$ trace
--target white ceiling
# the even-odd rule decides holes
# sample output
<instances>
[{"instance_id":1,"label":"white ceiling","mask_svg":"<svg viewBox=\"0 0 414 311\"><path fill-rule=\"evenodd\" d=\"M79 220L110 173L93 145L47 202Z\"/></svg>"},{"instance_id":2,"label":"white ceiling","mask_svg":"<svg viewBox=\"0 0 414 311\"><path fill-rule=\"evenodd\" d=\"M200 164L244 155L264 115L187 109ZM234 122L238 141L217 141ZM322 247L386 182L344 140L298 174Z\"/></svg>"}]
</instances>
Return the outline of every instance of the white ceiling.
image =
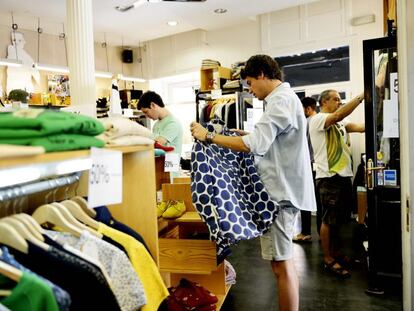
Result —
<instances>
[{"instance_id":1,"label":"white ceiling","mask_svg":"<svg viewBox=\"0 0 414 311\"><path fill-rule=\"evenodd\" d=\"M199 3L171 2L145 3L141 6L122 13L115 10L115 6L132 4L135 0L93 0L93 17L95 41L103 42L105 33L106 41L111 45L125 45L136 46L141 42L195 29L211 30L244 23L255 18L261 14L315 1L317 0L209 0ZM22 29L37 30L38 20L45 33L57 34L63 31L66 13L66 0L0 0L0 24L11 28L12 12L14 17L14 22ZM216 8L226 8L228 13L222 14L213 13ZM176 20L179 24L172 28L165 23L171 20Z\"/></svg>"}]
</instances>

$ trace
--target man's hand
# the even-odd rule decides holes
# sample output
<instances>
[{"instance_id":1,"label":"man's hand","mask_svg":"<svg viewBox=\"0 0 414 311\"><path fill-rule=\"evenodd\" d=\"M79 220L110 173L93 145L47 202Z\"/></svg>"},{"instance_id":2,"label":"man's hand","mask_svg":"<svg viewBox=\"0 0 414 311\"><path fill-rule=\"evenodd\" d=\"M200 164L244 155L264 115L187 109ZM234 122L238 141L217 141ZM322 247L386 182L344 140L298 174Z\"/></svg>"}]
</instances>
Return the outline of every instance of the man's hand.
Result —
<instances>
[{"instance_id":1,"label":"man's hand","mask_svg":"<svg viewBox=\"0 0 414 311\"><path fill-rule=\"evenodd\" d=\"M198 140L204 142L206 139L206 135L208 131L208 130L196 122L192 122L190 126L190 130L193 137Z\"/></svg>"}]
</instances>

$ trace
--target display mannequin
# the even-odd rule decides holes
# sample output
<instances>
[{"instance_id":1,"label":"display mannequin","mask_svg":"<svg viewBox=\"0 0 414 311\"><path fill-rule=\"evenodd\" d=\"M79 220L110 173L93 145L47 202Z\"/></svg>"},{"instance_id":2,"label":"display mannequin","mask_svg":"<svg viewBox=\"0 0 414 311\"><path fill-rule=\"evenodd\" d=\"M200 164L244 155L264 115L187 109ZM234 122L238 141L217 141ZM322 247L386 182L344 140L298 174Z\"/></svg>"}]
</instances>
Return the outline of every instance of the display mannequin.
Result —
<instances>
[{"instance_id":1,"label":"display mannequin","mask_svg":"<svg viewBox=\"0 0 414 311\"><path fill-rule=\"evenodd\" d=\"M32 67L34 62L32 58L24 49L25 41L23 33L14 31L11 31L11 40L12 44L8 46L7 53L7 58L22 61L23 65L22 67L13 67L9 66L7 69L7 94L14 89L22 89L28 92L34 92L34 86L32 82L32 76L36 84L39 84L40 80L40 75L38 70Z\"/></svg>"}]
</instances>

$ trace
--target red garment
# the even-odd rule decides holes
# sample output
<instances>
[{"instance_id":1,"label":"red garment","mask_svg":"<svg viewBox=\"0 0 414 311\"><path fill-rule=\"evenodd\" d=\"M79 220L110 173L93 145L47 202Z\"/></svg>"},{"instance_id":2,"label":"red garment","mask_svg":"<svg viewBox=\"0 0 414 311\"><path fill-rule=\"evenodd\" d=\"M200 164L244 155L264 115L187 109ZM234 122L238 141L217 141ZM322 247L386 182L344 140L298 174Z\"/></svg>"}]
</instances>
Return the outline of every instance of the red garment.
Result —
<instances>
[{"instance_id":1,"label":"red garment","mask_svg":"<svg viewBox=\"0 0 414 311\"><path fill-rule=\"evenodd\" d=\"M157 142L154 143L154 148L156 149L160 149L166 151L166 152L173 151L174 151L174 147L170 146L166 146L162 145Z\"/></svg>"},{"instance_id":2,"label":"red garment","mask_svg":"<svg viewBox=\"0 0 414 311\"><path fill-rule=\"evenodd\" d=\"M169 311L184 311L188 310L207 311L215 311L218 300L216 296L200 285L183 278L178 286L174 288L170 288L170 296L168 300L168 305Z\"/></svg>"}]
</instances>

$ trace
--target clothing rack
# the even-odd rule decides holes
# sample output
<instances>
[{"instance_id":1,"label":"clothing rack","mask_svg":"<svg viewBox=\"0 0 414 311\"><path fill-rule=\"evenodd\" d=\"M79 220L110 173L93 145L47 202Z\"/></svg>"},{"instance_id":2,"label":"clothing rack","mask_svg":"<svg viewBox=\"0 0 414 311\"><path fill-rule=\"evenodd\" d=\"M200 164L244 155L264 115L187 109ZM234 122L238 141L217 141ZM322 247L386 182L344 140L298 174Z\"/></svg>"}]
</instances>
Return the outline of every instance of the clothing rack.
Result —
<instances>
[{"instance_id":1,"label":"clothing rack","mask_svg":"<svg viewBox=\"0 0 414 311\"><path fill-rule=\"evenodd\" d=\"M37 181L9 187L5 187L0 189L0 202L11 200L21 197L36 193L66 186L70 185L79 181L81 176L82 172L78 172L67 175L51 178L44 180Z\"/></svg>"}]
</instances>

